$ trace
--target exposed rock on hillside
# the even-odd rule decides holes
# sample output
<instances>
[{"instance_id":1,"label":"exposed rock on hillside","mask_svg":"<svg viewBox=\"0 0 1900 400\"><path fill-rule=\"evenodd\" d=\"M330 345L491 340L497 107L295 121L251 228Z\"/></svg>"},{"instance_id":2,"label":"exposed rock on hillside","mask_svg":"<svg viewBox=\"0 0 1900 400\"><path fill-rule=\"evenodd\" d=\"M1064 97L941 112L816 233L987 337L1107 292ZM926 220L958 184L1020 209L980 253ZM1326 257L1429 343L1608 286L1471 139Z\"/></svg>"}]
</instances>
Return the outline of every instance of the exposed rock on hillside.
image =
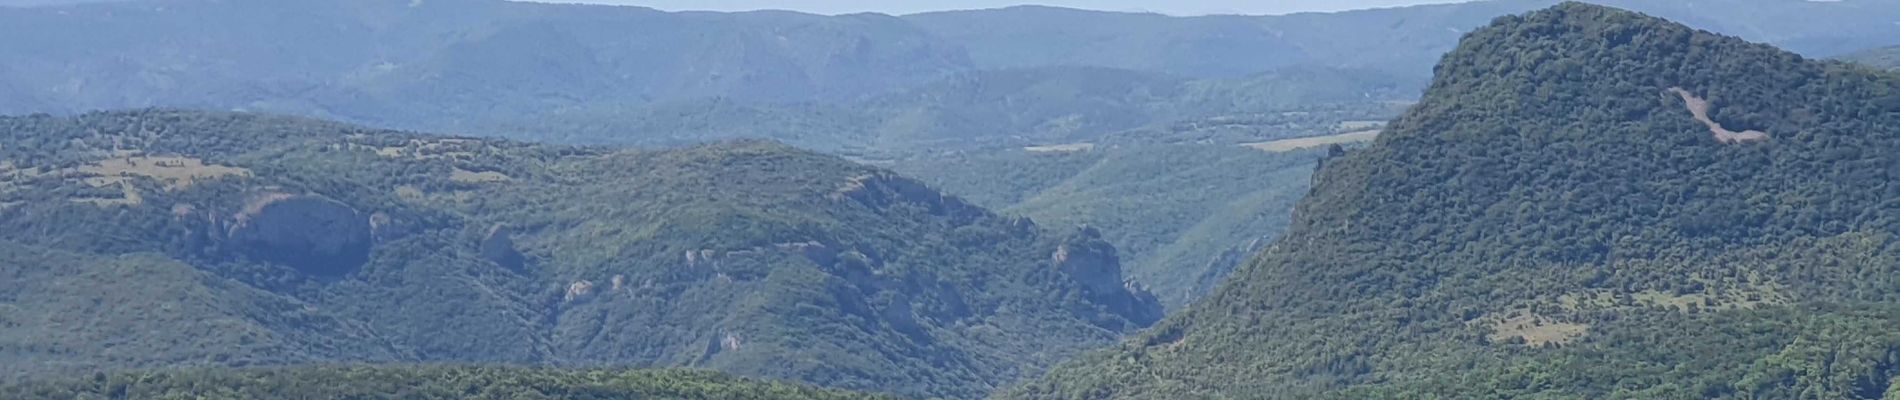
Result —
<instances>
[{"instance_id":1,"label":"exposed rock on hillside","mask_svg":"<svg viewBox=\"0 0 1900 400\"><path fill-rule=\"evenodd\" d=\"M954 220L963 223L990 215L987 211L952 196L945 195L919 181L888 172L879 172L852 178L834 194L834 198L849 199L874 209L881 209L903 204L921 207L934 215L950 217Z\"/></svg>"},{"instance_id":2,"label":"exposed rock on hillside","mask_svg":"<svg viewBox=\"0 0 1900 400\"><path fill-rule=\"evenodd\" d=\"M479 249L483 258L512 270L519 270L525 267L525 258L517 249L512 239L512 229L504 225L496 225L490 228L479 244Z\"/></svg>"},{"instance_id":3,"label":"exposed rock on hillside","mask_svg":"<svg viewBox=\"0 0 1900 400\"><path fill-rule=\"evenodd\" d=\"M1056 269L1080 285L1086 295L1092 302L1106 307L1116 314L1143 326L1150 325L1162 316L1162 309L1154 296L1138 284L1124 279L1115 248L1101 237L1101 232L1091 227L1082 227L1080 231L1060 244L1052 256L1052 263Z\"/></svg>"},{"instance_id":4,"label":"exposed rock on hillside","mask_svg":"<svg viewBox=\"0 0 1900 400\"><path fill-rule=\"evenodd\" d=\"M266 193L253 196L236 216L227 236L237 250L253 258L284 264L313 275L338 276L353 271L367 261L372 241L371 227L368 218L346 204L320 196Z\"/></svg>"}]
</instances>

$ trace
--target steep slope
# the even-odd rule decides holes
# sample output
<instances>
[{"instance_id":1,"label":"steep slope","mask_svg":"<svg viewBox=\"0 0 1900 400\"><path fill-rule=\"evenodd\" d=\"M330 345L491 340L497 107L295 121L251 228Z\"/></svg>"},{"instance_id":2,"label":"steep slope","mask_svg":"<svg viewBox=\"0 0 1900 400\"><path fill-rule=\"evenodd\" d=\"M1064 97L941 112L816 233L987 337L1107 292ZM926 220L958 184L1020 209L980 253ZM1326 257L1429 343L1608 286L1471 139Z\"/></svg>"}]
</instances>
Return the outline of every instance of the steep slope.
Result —
<instances>
[{"instance_id":1,"label":"steep slope","mask_svg":"<svg viewBox=\"0 0 1900 400\"><path fill-rule=\"evenodd\" d=\"M690 367L914 396L972 397L1159 319L1160 307L1152 296L1124 280L1114 250L1094 230L1042 229L1026 219L1001 217L893 173L768 142L736 142L665 151L565 147L382 131L317 121L235 114L150 110L0 119L0 263L15 283L0 289L0 352L8 379L132 367L237 366L349 362L472 363L571 366Z\"/></svg>"},{"instance_id":2,"label":"steep slope","mask_svg":"<svg viewBox=\"0 0 1900 400\"><path fill-rule=\"evenodd\" d=\"M1177 309L1205 294L1241 262L1285 229L1294 203L1306 192L1315 161L1325 153L1323 149L1285 153L1271 153L1230 145L1157 145L1149 146L1100 146L1072 151L978 151L919 157L896 162L892 168L983 205L1055 226L1087 225L1102 229L1106 240L1115 245L1130 276L1145 284L1171 309Z\"/></svg>"},{"instance_id":3,"label":"steep slope","mask_svg":"<svg viewBox=\"0 0 1900 400\"><path fill-rule=\"evenodd\" d=\"M88 378L0 387L0 395L17 399L185 398L206 399L316 398L385 399L395 400L611 398L706 399L877 399L881 396L824 390L801 386L741 379L702 371L613 371L459 367L309 367L297 368L224 370L197 370L102 374Z\"/></svg>"},{"instance_id":4,"label":"steep slope","mask_svg":"<svg viewBox=\"0 0 1900 400\"><path fill-rule=\"evenodd\" d=\"M1444 59L1425 98L1368 148L1326 162L1287 234L1208 297L1119 348L1086 357L1012 393L1014 398L1878 398L1890 389L1900 348L1900 303L1895 302L1896 220L1891 174L1900 150L1900 79L1688 28L1644 15L1591 5L1567 4L1503 20L1470 35Z\"/></svg>"}]
</instances>

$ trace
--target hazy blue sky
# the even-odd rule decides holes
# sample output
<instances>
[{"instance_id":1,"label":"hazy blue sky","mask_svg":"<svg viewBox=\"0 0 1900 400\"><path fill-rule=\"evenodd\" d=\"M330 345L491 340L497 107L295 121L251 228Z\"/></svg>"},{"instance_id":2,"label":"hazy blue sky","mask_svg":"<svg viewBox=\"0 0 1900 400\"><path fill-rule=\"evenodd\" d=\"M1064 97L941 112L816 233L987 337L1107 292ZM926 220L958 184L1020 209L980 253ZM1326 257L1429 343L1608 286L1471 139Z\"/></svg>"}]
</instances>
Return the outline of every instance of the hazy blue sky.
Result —
<instances>
[{"instance_id":1,"label":"hazy blue sky","mask_svg":"<svg viewBox=\"0 0 1900 400\"><path fill-rule=\"evenodd\" d=\"M826 14L833 14L869 11L896 14L952 9L994 8L1025 4L1036 4L1113 11L1149 11L1180 15L1221 14L1279 14L1304 11L1333 11L1351 9L1456 2L1461 0L1053 0L1032 2L1001 0L542 0L608 4L637 5L670 10L706 10L733 11L767 9L787 9Z\"/></svg>"}]
</instances>

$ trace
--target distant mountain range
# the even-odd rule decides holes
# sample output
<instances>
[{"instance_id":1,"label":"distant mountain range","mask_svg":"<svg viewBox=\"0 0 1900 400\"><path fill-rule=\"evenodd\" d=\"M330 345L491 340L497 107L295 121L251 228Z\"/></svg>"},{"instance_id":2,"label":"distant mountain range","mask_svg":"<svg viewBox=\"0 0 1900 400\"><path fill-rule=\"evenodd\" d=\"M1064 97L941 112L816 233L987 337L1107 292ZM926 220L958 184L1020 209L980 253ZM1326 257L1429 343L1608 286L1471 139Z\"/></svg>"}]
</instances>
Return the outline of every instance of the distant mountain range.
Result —
<instances>
[{"instance_id":1,"label":"distant mountain range","mask_svg":"<svg viewBox=\"0 0 1900 400\"><path fill-rule=\"evenodd\" d=\"M1039 225L1029 219L1001 216L891 172L768 142L744 141L660 151L570 147L384 131L319 121L242 114L145 110L0 120L0 261L0 350L0 381L136 368L356 363L490 363L549 366L687 367L914 396L975 397L1160 319L1163 307L1137 282L1125 281L1117 252L1098 229Z\"/></svg>"},{"instance_id":2,"label":"distant mountain range","mask_svg":"<svg viewBox=\"0 0 1900 400\"><path fill-rule=\"evenodd\" d=\"M69 112L154 106L252 110L327 118L384 126L527 138L646 144L734 135L764 135L832 149L849 144L873 147L953 136L1000 134L1038 139L1073 129L1088 137L1166 115L1035 114L1071 109L1116 110L1060 97L1021 97L1017 106L969 110L974 116L899 107L836 135L748 126L685 134L668 128L692 125L668 121L730 110L693 105L713 101L734 102L820 128L860 124L808 109L858 108L854 101L897 96L908 90L975 89L968 84L994 78L1001 87L1035 72L978 72L1008 69L1072 74L1070 94L1098 94L1198 111L1204 106L1113 86L1184 79L1236 79L1292 68L1348 72L1348 81L1380 82L1377 95L1411 99L1426 82L1433 62L1466 32L1495 17L1554 4L1544 0L1512 0L1288 16L1173 17L1032 7L890 16L859 14L833 17L783 12L669 13L640 8L507 2L498 0L422 1L392 0L287 1L142 0L101 4L0 10L0 33L11 38L0 49L17 60L0 67L0 113ZM1821 57L1900 42L1900 26L1884 16L1900 14L1900 5L1889 1L1720 0L1689 2L1610 2ZM1274 98L1274 90L1304 91L1324 98L1366 93L1358 87L1250 87L1232 82L1201 91L1233 91L1238 98ZM1259 112L1285 103L1222 102L1244 111ZM628 124L616 115L659 120L655 125ZM1012 121L1000 126L968 126L967 120ZM1120 70L1141 76L1109 78L1102 68ZM572 137L575 126L594 127L586 137ZM870 129L878 138L858 137Z\"/></svg>"}]
</instances>

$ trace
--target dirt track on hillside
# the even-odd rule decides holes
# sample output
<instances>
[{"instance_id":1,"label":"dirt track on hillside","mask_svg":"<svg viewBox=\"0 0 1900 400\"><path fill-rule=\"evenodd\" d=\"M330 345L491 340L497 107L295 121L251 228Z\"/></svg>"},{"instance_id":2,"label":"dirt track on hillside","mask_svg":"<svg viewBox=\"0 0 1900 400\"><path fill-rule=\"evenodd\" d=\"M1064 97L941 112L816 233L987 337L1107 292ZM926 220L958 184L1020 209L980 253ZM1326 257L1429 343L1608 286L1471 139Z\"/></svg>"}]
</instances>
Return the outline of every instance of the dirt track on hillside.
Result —
<instances>
[{"instance_id":1,"label":"dirt track on hillside","mask_svg":"<svg viewBox=\"0 0 1900 400\"><path fill-rule=\"evenodd\" d=\"M1673 87L1668 89L1682 98L1688 110L1692 113L1694 118L1707 126L1717 140L1726 143L1741 143L1761 141L1769 139L1769 135L1765 132L1753 130L1737 132L1726 129L1720 124L1712 120L1708 115L1710 104L1707 100L1697 96L1681 87Z\"/></svg>"}]
</instances>

